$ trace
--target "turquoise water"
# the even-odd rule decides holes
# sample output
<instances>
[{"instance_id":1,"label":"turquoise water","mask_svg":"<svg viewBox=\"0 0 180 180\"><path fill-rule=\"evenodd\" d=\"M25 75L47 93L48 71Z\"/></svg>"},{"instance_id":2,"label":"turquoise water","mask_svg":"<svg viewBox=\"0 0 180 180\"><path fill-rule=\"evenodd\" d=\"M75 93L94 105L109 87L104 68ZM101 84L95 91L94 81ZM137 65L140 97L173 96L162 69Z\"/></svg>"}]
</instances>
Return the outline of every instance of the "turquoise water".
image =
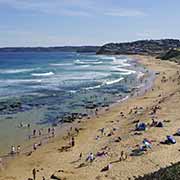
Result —
<instances>
[{"instance_id":1,"label":"turquoise water","mask_svg":"<svg viewBox=\"0 0 180 180\"><path fill-rule=\"evenodd\" d=\"M40 129L48 127L53 125L58 126L63 122L64 118L74 113L82 115L93 114L92 109L87 107L93 106L97 108L101 108L115 102L128 96L132 93L132 89L142 84L149 83L147 82L140 82L140 79L147 70L135 61L124 56L109 56L90 54L84 54L61 52L56 53L52 52L34 53L0 53L0 105L4 104L6 105L13 102L20 102L21 104L20 108L16 109L10 109L0 110L0 147L6 150L13 144L19 144L26 141L28 136L32 133L32 129L18 129L19 123L30 124L32 128Z\"/></svg>"}]
</instances>

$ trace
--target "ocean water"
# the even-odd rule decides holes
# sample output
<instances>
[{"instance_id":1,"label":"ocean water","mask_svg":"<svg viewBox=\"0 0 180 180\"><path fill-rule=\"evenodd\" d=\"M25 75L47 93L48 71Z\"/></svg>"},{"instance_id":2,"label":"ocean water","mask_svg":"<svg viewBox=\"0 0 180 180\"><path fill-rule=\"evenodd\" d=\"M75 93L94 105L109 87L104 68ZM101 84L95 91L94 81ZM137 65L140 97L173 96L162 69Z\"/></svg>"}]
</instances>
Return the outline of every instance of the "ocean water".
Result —
<instances>
[{"instance_id":1,"label":"ocean water","mask_svg":"<svg viewBox=\"0 0 180 180\"><path fill-rule=\"evenodd\" d=\"M7 104L11 102L21 102L21 108L15 111L5 110L0 110L0 147L3 147L2 153L14 144L19 144L27 140L27 138L32 132L28 129L19 129L18 127L20 123L31 124L31 128L41 129L53 125L57 125L62 122L64 117L72 113L91 114L94 112L86 107L92 104L99 108L106 106L126 97L129 96L134 88L148 84L147 80L141 80L141 78L147 71L144 67L135 61L124 56L110 56L90 54L82 54L66 52L35 52L33 53L0 53L0 105L3 103Z\"/></svg>"},{"instance_id":2,"label":"ocean water","mask_svg":"<svg viewBox=\"0 0 180 180\"><path fill-rule=\"evenodd\" d=\"M112 56L98 56L91 54L64 53L51 53L0 53L0 96L10 96L26 94L43 90L61 90L65 91L74 92L84 89L93 89L98 88L116 83L122 80L124 76L127 76L136 72L128 69L130 65L127 61L127 59L122 57L117 58Z\"/></svg>"}]
</instances>

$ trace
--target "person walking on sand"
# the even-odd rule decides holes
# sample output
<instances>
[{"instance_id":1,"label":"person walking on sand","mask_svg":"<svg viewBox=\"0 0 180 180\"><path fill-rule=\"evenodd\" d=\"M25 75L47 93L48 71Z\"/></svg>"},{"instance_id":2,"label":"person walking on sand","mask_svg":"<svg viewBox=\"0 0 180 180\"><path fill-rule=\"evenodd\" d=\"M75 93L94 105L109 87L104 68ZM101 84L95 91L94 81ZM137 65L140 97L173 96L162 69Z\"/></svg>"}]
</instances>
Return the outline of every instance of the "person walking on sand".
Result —
<instances>
[{"instance_id":1,"label":"person walking on sand","mask_svg":"<svg viewBox=\"0 0 180 180\"><path fill-rule=\"evenodd\" d=\"M32 171L33 179L34 180L36 180L36 171L35 167Z\"/></svg>"},{"instance_id":2,"label":"person walking on sand","mask_svg":"<svg viewBox=\"0 0 180 180\"><path fill-rule=\"evenodd\" d=\"M82 151L79 156L79 160L83 159L82 158Z\"/></svg>"},{"instance_id":3,"label":"person walking on sand","mask_svg":"<svg viewBox=\"0 0 180 180\"><path fill-rule=\"evenodd\" d=\"M79 129L77 128L75 128L75 131L78 136L79 133Z\"/></svg>"},{"instance_id":4,"label":"person walking on sand","mask_svg":"<svg viewBox=\"0 0 180 180\"><path fill-rule=\"evenodd\" d=\"M53 126L52 131L52 137L55 137L55 128Z\"/></svg>"},{"instance_id":5,"label":"person walking on sand","mask_svg":"<svg viewBox=\"0 0 180 180\"><path fill-rule=\"evenodd\" d=\"M52 137L55 137L55 131L52 131Z\"/></svg>"},{"instance_id":6,"label":"person walking on sand","mask_svg":"<svg viewBox=\"0 0 180 180\"><path fill-rule=\"evenodd\" d=\"M33 145L33 149L36 150L37 150L37 144L35 142Z\"/></svg>"},{"instance_id":7,"label":"person walking on sand","mask_svg":"<svg viewBox=\"0 0 180 180\"><path fill-rule=\"evenodd\" d=\"M36 129L34 129L33 132L33 136L37 135L36 134Z\"/></svg>"},{"instance_id":8,"label":"person walking on sand","mask_svg":"<svg viewBox=\"0 0 180 180\"><path fill-rule=\"evenodd\" d=\"M75 145L75 141L74 137L72 137L71 144L72 147L76 146Z\"/></svg>"},{"instance_id":9,"label":"person walking on sand","mask_svg":"<svg viewBox=\"0 0 180 180\"><path fill-rule=\"evenodd\" d=\"M48 134L50 134L51 130L52 129L48 128Z\"/></svg>"},{"instance_id":10,"label":"person walking on sand","mask_svg":"<svg viewBox=\"0 0 180 180\"><path fill-rule=\"evenodd\" d=\"M90 153L86 160L86 161L90 161L91 164L93 162L95 158L94 159L94 154L92 153Z\"/></svg>"},{"instance_id":11,"label":"person walking on sand","mask_svg":"<svg viewBox=\"0 0 180 180\"><path fill-rule=\"evenodd\" d=\"M104 130L106 129L102 128L100 129L101 135L102 137L104 134Z\"/></svg>"}]
</instances>

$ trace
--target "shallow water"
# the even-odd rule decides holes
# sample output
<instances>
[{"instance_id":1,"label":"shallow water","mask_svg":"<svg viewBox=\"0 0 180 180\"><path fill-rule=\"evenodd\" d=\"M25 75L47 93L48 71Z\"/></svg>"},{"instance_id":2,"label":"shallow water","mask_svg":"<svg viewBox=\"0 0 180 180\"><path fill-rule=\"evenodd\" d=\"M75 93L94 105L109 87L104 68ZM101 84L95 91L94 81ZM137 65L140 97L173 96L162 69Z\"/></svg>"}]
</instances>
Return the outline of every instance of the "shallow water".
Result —
<instances>
[{"instance_id":1,"label":"shallow water","mask_svg":"<svg viewBox=\"0 0 180 180\"><path fill-rule=\"evenodd\" d=\"M0 53L0 103L8 104L14 102L21 102L21 108L13 111L9 110L0 110L0 148L1 146L0 154L5 154L11 145L21 144L27 141L29 136L34 128L39 129L46 128L54 124L58 125L62 121L63 117L72 113L92 114L94 110L85 108L89 105L95 104L98 107L111 104L130 95L132 89L140 85L140 82L143 86L149 82L139 80L147 70L142 66L124 56L107 56L91 54L65 53L46 53ZM24 125L31 124L31 128L17 128L22 121Z\"/></svg>"}]
</instances>

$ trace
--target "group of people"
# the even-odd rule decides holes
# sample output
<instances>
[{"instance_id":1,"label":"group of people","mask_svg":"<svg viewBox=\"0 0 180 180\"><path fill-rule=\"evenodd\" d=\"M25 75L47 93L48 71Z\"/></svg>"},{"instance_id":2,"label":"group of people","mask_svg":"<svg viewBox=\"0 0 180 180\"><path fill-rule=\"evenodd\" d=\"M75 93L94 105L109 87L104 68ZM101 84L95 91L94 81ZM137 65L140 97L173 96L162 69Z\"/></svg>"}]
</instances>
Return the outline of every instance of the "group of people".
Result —
<instances>
[{"instance_id":1,"label":"group of people","mask_svg":"<svg viewBox=\"0 0 180 180\"><path fill-rule=\"evenodd\" d=\"M42 130L38 129L40 130L34 129L33 128L32 137L38 137L43 135ZM47 129L47 133L50 138L51 136L54 137L55 135L55 128L54 127L50 128L50 127ZM30 137L31 137L31 136L30 135Z\"/></svg>"},{"instance_id":2,"label":"group of people","mask_svg":"<svg viewBox=\"0 0 180 180\"><path fill-rule=\"evenodd\" d=\"M10 154L12 155L19 154L20 154L21 150L21 146L19 144L16 149L15 146L11 146Z\"/></svg>"},{"instance_id":3,"label":"group of people","mask_svg":"<svg viewBox=\"0 0 180 180\"><path fill-rule=\"evenodd\" d=\"M10 155L13 155L20 154L21 150L21 146L19 144L16 148L13 144L10 149ZM42 132L42 130L33 129L32 133L33 134L29 136L29 139L31 139L31 137L37 137L37 136L39 137L43 135ZM48 128L47 131L48 137L55 137L55 129L53 126L52 128ZM34 143L32 147L32 148L34 151L37 150L38 147L42 145L42 141L38 142L40 143ZM24 127L26 126L22 123L20 123L19 127ZM26 127L30 128L30 124L26 124L28 125ZM72 144L74 144L74 141L72 141Z\"/></svg>"}]
</instances>

